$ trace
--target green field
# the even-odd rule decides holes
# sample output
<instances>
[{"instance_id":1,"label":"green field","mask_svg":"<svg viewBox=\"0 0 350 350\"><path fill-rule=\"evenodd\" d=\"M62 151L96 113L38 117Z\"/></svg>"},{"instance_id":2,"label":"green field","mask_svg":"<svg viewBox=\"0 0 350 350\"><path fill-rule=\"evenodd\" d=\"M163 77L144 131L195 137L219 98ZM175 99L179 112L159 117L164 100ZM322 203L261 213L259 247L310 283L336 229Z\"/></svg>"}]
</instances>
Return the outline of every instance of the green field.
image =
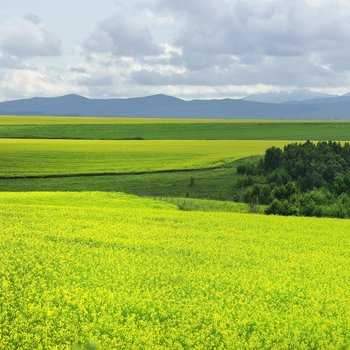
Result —
<instances>
[{"instance_id":1,"label":"green field","mask_svg":"<svg viewBox=\"0 0 350 350\"><path fill-rule=\"evenodd\" d=\"M66 177L50 178L0 179L0 191L97 191L124 192L145 196L168 196L183 197L188 196L194 198L207 198L232 200L235 193L240 190L242 177L236 173L236 169L237 161L220 168L211 170L180 172L159 173L136 175L122 175L118 176L110 175ZM195 179L195 185L191 187L191 177Z\"/></svg>"},{"instance_id":2,"label":"green field","mask_svg":"<svg viewBox=\"0 0 350 350\"><path fill-rule=\"evenodd\" d=\"M29 138L84 139L103 139L110 140L142 138L148 140L225 140L304 140L308 139L317 140L348 140L350 132L350 122L287 122L265 121L261 122L225 121L210 122L202 120L196 121L187 120L183 121L161 120L136 120L132 121L124 119L88 118L56 118L52 117L43 118L25 117L13 119L5 119L1 121L4 117L0 117L0 138ZM30 122L34 124L25 124Z\"/></svg>"},{"instance_id":3,"label":"green field","mask_svg":"<svg viewBox=\"0 0 350 350\"><path fill-rule=\"evenodd\" d=\"M265 149L273 145L283 146L287 141L180 141L176 140L154 141L108 141L54 140L34 140L0 139L1 159L0 177L17 177L61 175L127 173L194 169L199 168L217 167L241 158L264 153Z\"/></svg>"},{"instance_id":4,"label":"green field","mask_svg":"<svg viewBox=\"0 0 350 350\"><path fill-rule=\"evenodd\" d=\"M0 348L8 350L27 349L70 349L74 346L84 347L97 345L99 349L133 348L138 349L345 349L350 348L350 305L349 255L350 243L349 220L274 217L246 214L190 212L179 211L172 204L118 194L88 193L22 193L2 193L0 197L1 234L0 239L0 306Z\"/></svg>"}]
</instances>

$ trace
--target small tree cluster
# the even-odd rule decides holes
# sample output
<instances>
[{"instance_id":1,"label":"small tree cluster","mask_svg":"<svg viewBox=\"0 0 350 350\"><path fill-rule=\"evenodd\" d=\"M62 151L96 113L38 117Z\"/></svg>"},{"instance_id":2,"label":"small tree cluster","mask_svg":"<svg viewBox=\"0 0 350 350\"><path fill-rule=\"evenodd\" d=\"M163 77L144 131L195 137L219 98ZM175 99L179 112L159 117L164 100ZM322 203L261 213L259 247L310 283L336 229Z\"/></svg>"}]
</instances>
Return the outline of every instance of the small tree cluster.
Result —
<instances>
[{"instance_id":1,"label":"small tree cluster","mask_svg":"<svg viewBox=\"0 0 350 350\"><path fill-rule=\"evenodd\" d=\"M249 188L244 198L246 202L250 203L258 197L260 203L269 204L266 213L270 214L314 216L350 217L350 143L342 144L338 142L321 142L315 143L308 141L302 144L294 143L285 146L283 150L274 146L266 150L263 160L257 165L243 165L238 172L247 174L248 173L263 176L264 184L253 183L249 183Z\"/></svg>"}]
</instances>

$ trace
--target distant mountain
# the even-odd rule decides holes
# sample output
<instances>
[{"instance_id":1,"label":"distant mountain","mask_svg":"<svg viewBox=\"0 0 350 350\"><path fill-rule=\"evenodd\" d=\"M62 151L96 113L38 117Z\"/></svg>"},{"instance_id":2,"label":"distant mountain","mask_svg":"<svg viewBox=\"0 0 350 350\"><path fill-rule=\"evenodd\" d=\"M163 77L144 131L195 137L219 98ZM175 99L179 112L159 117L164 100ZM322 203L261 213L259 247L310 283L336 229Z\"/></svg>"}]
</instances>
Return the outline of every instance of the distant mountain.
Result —
<instances>
[{"instance_id":1,"label":"distant mountain","mask_svg":"<svg viewBox=\"0 0 350 350\"><path fill-rule=\"evenodd\" d=\"M68 95L59 97L47 98L37 97L29 99L10 101L0 103L0 115L30 115L75 116L118 117L173 118L252 119L350 119L350 95L348 95L282 103L266 103L237 99L207 100L195 100L187 101L174 97L160 94L146 97L119 99L90 99L77 95Z\"/></svg>"},{"instance_id":2,"label":"distant mountain","mask_svg":"<svg viewBox=\"0 0 350 350\"><path fill-rule=\"evenodd\" d=\"M346 103L350 102L350 94L344 94L346 95L328 97L326 98L319 98L302 101L299 102L302 104L333 104L331 103L337 104L342 103Z\"/></svg>"},{"instance_id":3,"label":"distant mountain","mask_svg":"<svg viewBox=\"0 0 350 350\"><path fill-rule=\"evenodd\" d=\"M285 92L267 93L253 94L245 97L242 99L246 100L265 103L278 103L293 102L309 100L314 99L318 99L336 97L336 95L329 94L316 92L309 90L302 89L300 90Z\"/></svg>"}]
</instances>

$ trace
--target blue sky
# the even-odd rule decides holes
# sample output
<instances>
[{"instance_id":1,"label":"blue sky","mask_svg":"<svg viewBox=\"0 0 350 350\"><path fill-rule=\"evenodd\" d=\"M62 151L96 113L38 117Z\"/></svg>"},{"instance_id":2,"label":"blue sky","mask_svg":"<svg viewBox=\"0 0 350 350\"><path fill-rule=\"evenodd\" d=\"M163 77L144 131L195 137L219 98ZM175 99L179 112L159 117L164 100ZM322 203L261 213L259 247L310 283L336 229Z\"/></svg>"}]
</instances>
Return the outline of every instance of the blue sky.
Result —
<instances>
[{"instance_id":1,"label":"blue sky","mask_svg":"<svg viewBox=\"0 0 350 350\"><path fill-rule=\"evenodd\" d=\"M1 0L0 18L2 20L21 16L29 14L33 14L41 19L45 25L51 28L62 38L63 44L66 50L78 44L86 37L87 33L93 31L96 26L97 21L105 19L112 13L118 10L117 1L109 0L101 0L97 1L89 0L77 0L69 1L65 0L55 1L31 0Z\"/></svg>"},{"instance_id":2,"label":"blue sky","mask_svg":"<svg viewBox=\"0 0 350 350\"><path fill-rule=\"evenodd\" d=\"M159 93L164 93L186 98L210 98L239 97L252 94L311 90L330 93L345 93L350 91L350 2L346 0L239 0L134 0L124 1L112 0L86 1L2 0L0 11L0 100L37 96L51 96L73 93L99 98L138 96Z\"/></svg>"}]
</instances>

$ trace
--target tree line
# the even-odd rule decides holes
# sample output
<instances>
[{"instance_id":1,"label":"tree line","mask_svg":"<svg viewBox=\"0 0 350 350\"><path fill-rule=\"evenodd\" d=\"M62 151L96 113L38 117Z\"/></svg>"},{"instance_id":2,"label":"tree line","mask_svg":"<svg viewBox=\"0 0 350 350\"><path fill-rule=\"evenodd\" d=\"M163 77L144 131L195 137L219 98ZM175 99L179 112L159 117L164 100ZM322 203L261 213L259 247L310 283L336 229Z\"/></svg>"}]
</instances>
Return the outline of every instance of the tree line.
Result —
<instances>
[{"instance_id":1,"label":"tree line","mask_svg":"<svg viewBox=\"0 0 350 350\"><path fill-rule=\"evenodd\" d=\"M294 143L286 145L283 149L272 147L266 150L264 157L258 164L243 164L237 167L237 172L245 176L244 185L249 187L243 196L244 201L249 203L253 206L257 204L267 204L266 214L327 217L350 218L350 143L343 144L332 141L315 143L308 141L304 143Z\"/></svg>"}]
</instances>

